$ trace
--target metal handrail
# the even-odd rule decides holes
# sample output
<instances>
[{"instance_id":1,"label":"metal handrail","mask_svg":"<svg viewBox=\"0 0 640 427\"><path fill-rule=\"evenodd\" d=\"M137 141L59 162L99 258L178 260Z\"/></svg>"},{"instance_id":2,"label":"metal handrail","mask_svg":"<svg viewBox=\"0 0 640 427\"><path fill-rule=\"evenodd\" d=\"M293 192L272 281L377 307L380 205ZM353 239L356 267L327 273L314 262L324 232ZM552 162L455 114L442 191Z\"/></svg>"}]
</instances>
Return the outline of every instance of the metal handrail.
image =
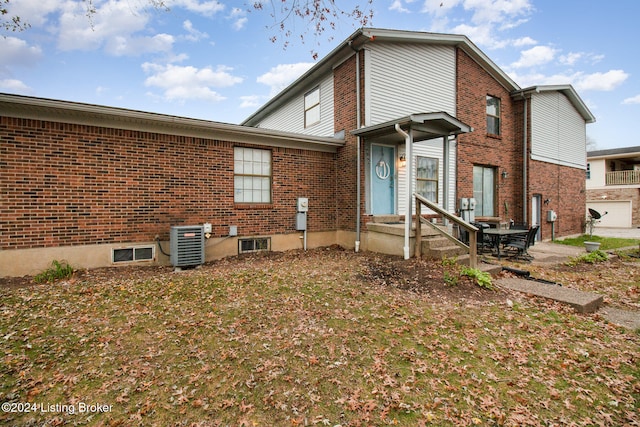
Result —
<instances>
[{"instance_id":1,"label":"metal handrail","mask_svg":"<svg viewBox=\"0 0 640 427\"><path fill-rule=\"evenodd\" d=\"M478 228L472 225L458 217L444 210L437 205L431 202L418 194L414 193L416 204L416 242L415 253L417 258L421 256L421 246L422 241L421 226L422 223L427 223L435 229L441 234L451 240L454 240L456 244L469 250L469 266L472 268L477 268L477 236ZM457 239L438 227L436 227L421 216L421 207L423 204L428 208L445 218L455 223L464 229L469 232L469 243L468 247Z\"/></svg>"}]
</instances>

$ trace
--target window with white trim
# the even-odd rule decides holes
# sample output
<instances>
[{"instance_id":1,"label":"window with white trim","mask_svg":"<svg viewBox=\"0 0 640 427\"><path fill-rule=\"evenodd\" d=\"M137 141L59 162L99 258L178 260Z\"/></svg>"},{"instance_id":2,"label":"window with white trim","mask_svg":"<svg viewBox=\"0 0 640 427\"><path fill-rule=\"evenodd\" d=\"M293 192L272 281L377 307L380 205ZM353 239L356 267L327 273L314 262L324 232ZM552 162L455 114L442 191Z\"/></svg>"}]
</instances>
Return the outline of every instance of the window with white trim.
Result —
<instances>
[{"instance_id":1,"label":"window with white trim","mask_svg":"<svg viewBox=\"0 0 640 427\"><path fill-rule=\"evenodd\" d=\"M234 147L234 201L237 203L271 203L271 191L272 171L271 150L258 149L243 147Z\"/></svg>"},{"instance_id":2,"label":"window with white trim","mask_svg":"<svg viewBox=\"0 0 640 427\"><path fill-rule=\"evenodd\" d=\"M416 161L416 192L431 202L438 203L438 159L425 157L417 156Z\"/></svg>"},{"instance_id":3,"label":"window with white trim","mask_svg":"<svg viewBox=\"0 0 640 427\"><path fill-rule=\"evenodd\" d=\"M500 125L501 107L501 102L500 98L495 97L488 95L486 97L486 104L487 126L487 133L493 135L500 135L501 133Z\"/></svg>"},{"instance_id":4,"label":"window with white trim","mask_svg":"<svg viewBox=\"0 0 640 427\"><path fill-rule=\"evenodd\" d=\"M320 122L320 98L319 87L315 87L315 88L305 94L304 99L304 127L306 128L312 125L316 124Z\"/></svg>"}]
</instances>

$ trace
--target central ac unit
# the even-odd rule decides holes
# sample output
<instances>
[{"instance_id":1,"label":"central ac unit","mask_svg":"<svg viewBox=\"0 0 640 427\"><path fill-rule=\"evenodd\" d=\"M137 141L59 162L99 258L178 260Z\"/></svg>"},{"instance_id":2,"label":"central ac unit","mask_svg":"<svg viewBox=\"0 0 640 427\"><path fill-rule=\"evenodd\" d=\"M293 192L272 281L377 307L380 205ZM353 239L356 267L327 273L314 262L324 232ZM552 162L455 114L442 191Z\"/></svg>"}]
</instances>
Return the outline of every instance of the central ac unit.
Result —
<instances>
[{"instance_id":1,"label":"central ac unit","mask_svg":"<svg viewBox=\"0 0 640 427\"><path fill-rule=\"evenodd\" d=\"M205 260L204 243L204 230L203 226L172 226L170 230L170 254L171 262L174 267L182 267L195 266L203 264Z\"/></svg>"}]
</instances>

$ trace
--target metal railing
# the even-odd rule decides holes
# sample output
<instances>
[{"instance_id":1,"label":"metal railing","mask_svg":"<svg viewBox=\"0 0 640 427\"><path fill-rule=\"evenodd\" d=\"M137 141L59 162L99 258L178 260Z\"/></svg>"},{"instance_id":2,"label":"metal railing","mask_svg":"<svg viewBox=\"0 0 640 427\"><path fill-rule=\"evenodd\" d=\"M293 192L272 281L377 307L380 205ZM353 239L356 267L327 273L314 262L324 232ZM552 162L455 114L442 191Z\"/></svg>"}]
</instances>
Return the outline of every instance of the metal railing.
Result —
<instances>
[{"instance_id":1,"label":"metal railing","mask_svg":"<svg viewBox=\"0 0 640 427\"><path fill-rule=\"evenodd\" d=\"M444 210L437 205L419 195L414 193L416 208L416 225L415 254L417 258L421 256L422 239L421 228L421 224L427 224L436 230L445 237L452 241L457 245L466 249L469 253L469 266L472 268L477 268L477 234L478 228L470 224L458 217ZM423 205L445 218L453 222L469 233L469 245L462 243L455 237L431 223L431 222L421 216L422 206Z\"/></svg>"},{"instance_id":2,"label":"metal railing","mask_svg":"<svg viewBox=\"0 0 640 427\"><path fill-rule=\"evenodd\" d=\"M606 185L625 185L640 184L640 170L621 170L623 171L607 172L606 175Z\"/></svg>"}]
</instances>

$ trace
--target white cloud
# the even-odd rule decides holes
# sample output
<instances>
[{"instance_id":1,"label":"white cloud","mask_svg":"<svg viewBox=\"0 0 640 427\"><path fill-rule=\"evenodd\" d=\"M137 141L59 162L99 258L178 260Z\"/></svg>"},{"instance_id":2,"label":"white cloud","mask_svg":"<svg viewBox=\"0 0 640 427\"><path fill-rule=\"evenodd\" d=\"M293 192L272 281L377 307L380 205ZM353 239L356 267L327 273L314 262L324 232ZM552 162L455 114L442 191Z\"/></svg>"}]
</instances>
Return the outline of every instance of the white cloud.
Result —
<instances>
[{"instance_id":1,"label":"white cloud","mask_svg":"<svg viewBox=\"0 0 640 427\"><path fill-rule=\"evenodd\" d=\"M116 45L122 45L122 40L127 40L135 33L145 28L149 20L147 14L134 14L127 2L119 2L115 0L109 0L98 7L97 11L93 16L90 23L85 15L84 5L74 2L68 2L64 4L59 23L59 32L58 47L62 50L93 50L99 48L108 41ZM112 41L117 38L121 41Z\"/></svg>"},{"instance_id":2,"label":"white cloud","mask_svg":"<svg viewBox=\"0 0 640 427\"><path fill-rule=\"evenodd\" d=\"M525 37L513 40L512 45L516 47L526 46L530 45L534 45L538 42L530 37L527 36Z\"/></svg>"},{"instance_id":3,"label":"white cloud","mask_svg":"<svg viewBox=\"0 0 640 427\"><path fill-rule=\"evenodd\" d=\"M146 72L152 75L145 80L145 86L162 88L164 98L170 100L200 99L212 101L219 101L227 99L211 88L220 88L229 87L242 82L243 78L231 75L232 68L220 65L215 70L210 67L198 68L191 66L179 66L171 64L165 65L150 63L146 63L141 67Z\"/></svg>"},{"instance_id":4,"label":"white cloud","mask_svg":"<svg viewBox=\"0 0 640 427\"><path fill-rule=\"evenodd\" d=\"M32 89L23 82L19 80L15 79L2 79L0 82L0 90L5 92L14 93L20 93L24 94L33 93Z\"/></svg>"},{"instance_id":5,"label":"white cloud","mask_svg":"<svg viewBox=\"0 0 640 427\"><path fill-rule=\"evenodd\" d=\"M156 52L171 52L175 40L173 36L166 34L159 34L152 37L130 37L118 36L108 39L105 46L105 51L110 54L116 56L136 56L143 53Z\"/></svg>"},{"instance_id":6,"label":"white cloud","mask_svg":"<svg viewBox=\"0 0 640 427\"><path fill-rule=\"evenodd\" d=\"M529 14L534 10L530 0L424 0L421 11L435 16L431 31L442 32L449 32L466 35L477 44L493 49L501 48L511 45L529 45L534 41L528 37L512 40L500 38L498 33L519 26L528 21ZM447 15L459 6L470 16L464 23L451 27Z\"/></svg>"},{"instance_id":7,"label":"white cloud","mask_svg":"<svg viewBox=\"0 0 640 427\"><path fill-rule=\"evenodd\" d=\"M510 77L520 84L522 87L526 87L538 85L553 85L572 84L574 88L580 92L587 91L611 91L615 89L627 79L628 74L621 70L611 70L604 73L596 73L586 74L580 71L569 74L564 74L560 73L552 75L545 75L541 73L533 73L521 75L514 72L509 73Z\"/></svg>"},{"instance_id":8,"label":"white cloud","mask_svg":"<svg viewBox=\"0 0 640 427\"><path fill-rule=\"evenodd\" d=\"M640 94L633 97L628 98L624 99L622 103L625 104L640 104Z\"/></svg>"},{"instance_id":9,"label":"white cloud","mask_svg":"<svg viewBox=\"0 0 640 427\"><path fill-rule=\"evenodd\" d=\"M410 10L404 7L402 3L402 0L393 0L392 4L390 5L388 9L394 11L396 11L402 13L410 13Z\"/></svg>"},{"instance_id":10,"label":"white cloud","mask_svg":"<svg viewBox=\"0 0 640 427\"><path fill-rule=\"evenodd\" d=\"M521 52L519 60L511 64L511 67L516 68L522 68L535 66L545 64L551 62L555 57L558 51L559 50L546 46L536 46L532 48Z\"/></svg>"},{"instance_id":11,"label":"white cloud","mask_svg":"<svg viewBox=\"0 0 640 427\"><path fill-rule=\"evenodd\" d=\"M246 11L242 9L238 8L233 8L228 18L233 21L232 26L234 30L238 31L242 29L247 25L248 19L246 16Z\"/></svg>"},{"instance_id":12,"label":"white cloud","mask_svg":"<svg viewBox=\"0 0 640 427\"><path fill-rule=\"evenodd\" d=\"M224 10L225 6L221 3L217 1L209 1L189 0L167 0L166 4L170 9L176 7L180 7L199 14L209 17L215 15L215 14Z\"/></svg>"},{"instance_id":13,"label":"white cloud","mask_svg":"<svg viewBox=\"0 0 640 427\"><path fill-rule=\"evenodd\" d=\"M281 64L271 68L271 70L257 78L257 82L270 86L270 96L274 96L315 64L303 62L302 63L288 64Z\"/></svg>"},{"instance_id":14,"label":"white cloud","mask_svg":"<svg viewBox=\"0 0 640 427\"><path fill-rule=\"evenodd\" d=\"M569 65L569 66L573 65L579 60L584 57L584 54L580 52L570 52L569 54L560 56L560 61L562 64Z\"/></svg>"},{"instance_id":15,"label":"white cloud","mask_svg":"<svg viewBox=\"0 0 640 427\"><path fill-rule=\"evenodd\" d=\"M194 28L192 22L189 20L185 20L183 23L183 28L187 31L188 35L184 39L195 42L200 40L209 38L209 35Z\"/></svg>"},{"instance_id":16,"label":"white cloud","mask_svg":"<svg viewBox=\"0 0 640 427\"><path fill-rule=\"evenodd\" d=\"M612 91L626 80L629 75L622 70L611 70L601 74L600 72L581 76L575 84L576 89L586 91L590 90L601 91Z\"/></svg>"},{"instance_id":17,"label":"white cloud","mask_svg":"<svg viewBox=\"0 0 640 427\"><path fill-rule=\"evenodd\" d=\"M256 95L251 95L247 96L241 96L240 99L242 101L240 105L240 108L255 108L259 107L262 103L261 97L260 97Z\"/></svg>"},{"instance_id":18,"label":"white cloud","mask_svg":"<svg viewBox=\"0 0 640 427\"><path fill-rule=\"evenodd\" d=\"M15 65L31 66L38 62L42 56L42 49L37 46L29 46L27 42L19 38L7 36L8 37L0 37L0 64L3 64L4 66Z\"/></svg>"}]
</instances>

